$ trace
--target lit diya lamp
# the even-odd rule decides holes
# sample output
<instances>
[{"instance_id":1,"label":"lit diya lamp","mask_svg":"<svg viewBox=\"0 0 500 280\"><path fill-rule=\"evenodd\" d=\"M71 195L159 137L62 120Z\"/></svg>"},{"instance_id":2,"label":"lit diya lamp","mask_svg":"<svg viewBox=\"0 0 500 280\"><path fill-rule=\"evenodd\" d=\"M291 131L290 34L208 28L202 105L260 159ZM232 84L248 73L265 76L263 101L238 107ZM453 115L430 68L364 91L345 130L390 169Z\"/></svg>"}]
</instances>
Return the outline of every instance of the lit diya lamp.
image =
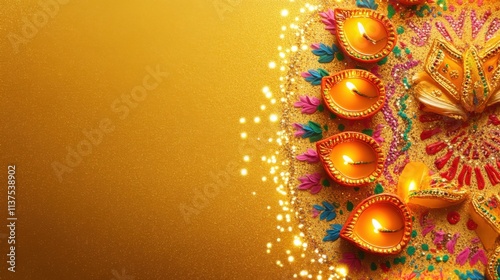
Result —
<instances>
[{"instance_id":1,"label":"lit diya lamp","mask_svg":"<svg viewBox=\"0 0 500 280\"><path fill-rule=\"evenodd\" d=\"M329 110L339 116L348 119L362 119L370 117L382 109L386 98L385 89L383 82L370 72L364 70L354 69L341 71L331 76L324 77L321 84L323 100Z\"/></svg>"},{"instance_id":2,"label":"lit diya lamp","mask_svg":"<svg viewBox=\"0 0 500 280\"><path fill-rule=\"evenodd\" d=\"M466 200L468 196L468 191L464 189L460 189L456 184L453 184L433 173L424 163L418 162L410 162L405 167L399 178L397 190L397 193L406 203L418 205L429 208L442 208L458 204Z\"/></svg>"},{"instance_id":3,"label":"lit diya lamp","mask_svg":"<svg viewBox=\"0 0 500 280\"><path fill-rule=\"evenodd\" d=\"M359 9L349 10L337 8L334 12L336 27L336 32L339 43L344 52L350 57L361 62L378 62L391 53L397 42L397 36L394 26L386 16L371 9Z\"/></svg>"},{"instance_id":4,"label":"lit diya lamp","mask_svg":"<svg viewBox=\"0 0 500 280\"><path fill-rule=\"evenodd\" d=\"M411 213L405 204L399 197L389 194L378 194L370 197L361 202L351 213L340 233L342 238L354 244L363 250L371 253L387 255L392 255L400 253L410 241L412 229L412 217Z\"/></svg>"},{"instance_id":5,"label":"lit diya lamp","mask_svg":"<svg viewBox=\"0 0 500 280\"><path fill-rule=\"evenodd\" d=\"M329 176L338 183L347 186L361 186L375 181L382 173L384 164L383 153L378 143L371 137L362 133L354 132L343 132L326 139L320 141L316 143L317 151L323 165Z\"/></svg>"},{"instance_id":6,"label":"lit diya lamp","mask_svg":"<svg viewBox=\"0 0 500 280\"><path fill-rule=\"evenodd\" d=\"M498 246L488 257L489 262L488 260L487 270L486 277L487 275L488 279L493 280L500 279L500 246Z\"/></svg>"},{"instance_id":7,"label":"lit diya lamp","mask_svg":"<svg viewBox=\"0 0 500 280\"><path fill-rule=\"evenodd\" d=\"M500 235L500 199L499 195L494 195L488 198L480 194L475 194L472 198L470 207L469 208L469 213L474 222L477 224L476 232L486 250L491 250L495 248L495 243Z\"/></svg>"}]
</instances>

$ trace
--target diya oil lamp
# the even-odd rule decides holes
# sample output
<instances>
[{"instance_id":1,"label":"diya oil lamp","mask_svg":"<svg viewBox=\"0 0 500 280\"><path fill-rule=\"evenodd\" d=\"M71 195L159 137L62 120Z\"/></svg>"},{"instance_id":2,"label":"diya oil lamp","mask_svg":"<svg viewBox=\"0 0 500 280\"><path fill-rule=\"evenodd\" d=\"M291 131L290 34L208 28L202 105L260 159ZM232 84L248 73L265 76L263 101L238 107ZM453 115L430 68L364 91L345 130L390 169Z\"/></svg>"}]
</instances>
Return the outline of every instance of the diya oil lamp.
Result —
<instances>
[{"instance_id":1,"label":"diya oil lamp","mask_svg":"<svg viewBox=\"0 0 500 280\"><path fill-rule=\"evenodd\" d=\"M335 114L343 118L355 120L367 118L372 116L379 111L380 111L384 104L386 96L385 91L385 87L381 80L371 73L367 71L358 69L351 69L338 72L331 76L323 77L321 85L321 91L324 102L329 110Z\"/></svg>"},{"instance_id":2,"label":"diya oil lamp","mask_svg":"<svg viewBox=\"0 0 500 280\"><path fill-rule=\"evenodd\" d=\"M369 63L378 62L391 53L397 42L397 36L394 26L386 16L371 9L359 9L349 10L337 8L334 12L336 27L336 33L339 44L344 52L351 58L361 62L365 62Z\"/></svg>"},{"instance_id":3,"label":"diya oil lamp","mask_svg":"<svg viewBox=\"0 0 500 280\"><path fill-rule=\"evenodd\" d=\"M361 202L351 213L340 233L340 237L352 243L366 252L385 255L390 255L399 254L406 246L410 240L412 229L412 216L409 210L403 201L397 196L390 194L378 194L370 197Z\"/></svg>"},{"instance_id":4,"label":"diya oil lamp","mask_svg":"<svg viewBox=\"0 0 500 280\"><path fill-rule=\"evenodd\" d=\"M464 189L460 189L456 184L449 183L446 179L440 178L439 174L434 174L424 163L418 162L410 162L405 167L399 178L397 190L398 195L405 203L418 205L430 208L443 208L461 203L467 199L468 195L468 191Z\"/></svg>"},{"instance_id":5,"label":"diya oil lamp","mask_svg":"<svg viewBox=\"0 0 500 280\"><path fill-rule=\"evenodd\" d=\"M488 258L487 271L486 275L489 280L495 280L500 279L500 246L498 246L493 252L489 254Z\"/></svg>"},{"instance_id":6,"label":"diya oil lamp","mask_svg":"<svg viewBox=\"0 0 500 280\"><path fill-rule=\"evenodd\" d=\"M481 113L486 108L500 101L500 68L498 62L500 58L500 35L489 41L480 52L473 45L464 52L457 50L452 44L436 38L429 52L422 72L416 74L413 79L415 84L414 89L416 98L425 106L422 110L439 114L464 121L468 119L470 113Z\"/></svg>"},{"instance_id":7,"label":"diya oil lamp","mask_svg":"<svg viewBox=\"0 0 500 280\"><path fill-rule=\"evenodd\" d=\"M495 244L500 235L500 195L494 195L488 198L481 194L475 194L472 198L470 207L469 208L469 213L474 222L477 224L476 232L486 250L491 250L495 248Z\"/></svg>"},{"instance_id":8,"label":"diya oil lamp","mask_svg":"<svg viewBox=\"0 0 500 280\"><path fill-rule=\"evenodd\" d=\"M383 170L384 159L382 150L378 143L372 138L366 134L355 132L343 132L323 140L316 143L317 151L321 161L327 173L333 180L342 185L355 187L362 186L375 181L381 174Z\"/></svg>"}]
</instances>

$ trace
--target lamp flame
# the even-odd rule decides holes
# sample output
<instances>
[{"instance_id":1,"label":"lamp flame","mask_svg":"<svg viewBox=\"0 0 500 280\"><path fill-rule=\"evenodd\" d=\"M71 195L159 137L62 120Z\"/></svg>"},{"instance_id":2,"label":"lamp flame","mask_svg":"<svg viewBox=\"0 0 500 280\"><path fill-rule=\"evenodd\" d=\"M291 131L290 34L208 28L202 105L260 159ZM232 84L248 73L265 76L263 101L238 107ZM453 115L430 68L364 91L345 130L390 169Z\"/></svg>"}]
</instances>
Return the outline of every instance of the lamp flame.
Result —
<instances>
[{"instance_id":1,"label":"lamp flame","mask_svg":"<svg viewBox=\"0 0 500 280\"><path fill-rule=\"evenodd\" d=\"M358 29L361 35L364 36L366 33L363 25L359 22L358 23Z\"/></svg>"},{"instance_id":2,"label":"lamp flame","mask_svg":"<svg viewBox=\"0 0 500 280\"><path fill-rule=\"evenodd\" d=\"M352 83L350 82L346 82L346 85L348 89L352 91L357 90L356 86Z\"/></svg>"},{"instance_id":3,"label":"lamp flame","mask_svg":"<svg viewBox=\"0 0 500 280\"><path fill-rule=\"evenodd\" d=\"M379 230L382 229L382 225L375 219L372 219L372 223L374 227L374 231L375 233L379 233Z\"/></svg>"},{"instance_id":4,"label":"lamp flame","mask_svg":"<svg viewBox=\"0 0 500 280\"><path fill-rule=\"evenodd\" d=\"M362 97L371 99L374 98L378 98L378 95L374 96L369 96L365 94L360 92L355 85L351 82L346 82L346 86L349 90L358 95Z\"/></svg>"},{"instance_id":5,"label":"lamp flame","mask_svg":"<svg viewBox=\"0 0 500 280\"><path fill-rule=\"evenodd\" d=\"M350 164L354 164L354 162L351 158L346 155L343 155L344 163L346 165Z\"/></svg>"},{"instance_id":6,"label":"lamp flame","mask_svg":"<svg viewBox=\"0 0 500 280\"><path fill-rule=\"evenodd\" d=\"M365 30L363 25L359 22L358 23L358 29L362 37L369 41L370 42L375 45L376 44L384 38L377 40L376 40L367 35L366 31Z\"/></svg>"},{"instance_id":7,"label":"lamp flame","mask_svg":"<svg viewBox=\"0 0 500 280\"><path fill-rule=\"evenodd\" d=\"M414 181L411 181L408 188L410 192L411 191L412 191L416 189L416 185Z\"/></svg>"}]
</instances>

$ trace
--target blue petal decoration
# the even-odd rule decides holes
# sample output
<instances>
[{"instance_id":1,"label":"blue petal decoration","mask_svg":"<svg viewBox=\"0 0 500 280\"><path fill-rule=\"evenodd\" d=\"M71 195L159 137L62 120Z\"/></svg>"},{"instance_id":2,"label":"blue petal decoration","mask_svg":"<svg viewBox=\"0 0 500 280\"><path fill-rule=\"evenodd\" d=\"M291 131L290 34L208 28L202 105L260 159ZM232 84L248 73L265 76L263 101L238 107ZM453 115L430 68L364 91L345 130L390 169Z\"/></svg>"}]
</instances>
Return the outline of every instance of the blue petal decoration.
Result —
<instances>
[{"instance_id":1,"label":"blue petal decoration","mask_svg":"<svg viewBox=\"0 0 500 280\"><path fill-rule=\"evenodd\" d=\"M333 211L335 208L331 203L324 201L322 203L326 209L331 210L329 211Z\"/></svg>"},{"instance_id":2,"label":"blue petal decoration","mask_svg":"<svg viewBox=\"0 0 500 280\"><path fill-rule=\"evenodd\" d=\"M322 43L320 43L320 49L324 51L325 53L326 54L333 55L333 53L334 53L332 48Z\"/></svg>"},{"instance_id":3,"label":"blue petal decoration","mask_svg":"<svg viewBox=\"0 0 500 280\"><path fill-rule=\"evenodd\" d=\"M335 211L326 210L320 214L320 220L327 220L325 221L329 222L336 218L337 215Z\"/></svg>"},{"instance_id":4,"label":"blue petal decoration","mask_svg":"<svg viewBox=\"0 0 500 280\"><path fill-rule=\"evenodd\" d=\"M325 220L329 222L336 218L337 215L335 210L337 207L337 206L328 202L324 201L322 203L323 206L319 205L313 205L313 206L316 210L321 211L320 218L320 220Z\"/></svg>"},{"instance_id":5,"label":"blue petal decoration","mask_svg":"<svg viewBox=\"0 0 500 280\"><path fill-rule=\"evenodd\" d=\"M322 130L321 125L318 124L312 121L310 121L309 120L308 125L314 132L320 134L318 133L322 133Z\"/></svg>"},{"instance_id":6,"label":"blue petal decoration","mask_svg":"<svg viewBox=\"0 0 500 280\"><path fill-rule=\"evenodd\" d=\"M322 78L326 76L329 76L329 74L326 70L319 68L317 70L311 69L312 70L308 70L308 72L311 76L304 79L308 82L313 86L320 85L321 83Z\"/></svg>"},{"instance_id":7,"label":"blue petal decoration","mask_svg":"<svg viewBox=\"0 0 500 280\"><path fill-rule=\"evenodd\" d=\"M484 275L482 275L479 271L475 270L473 270L472 275L473 276L469 276L471 280L478 280L485 279Z\"/></svg>"},{"instance_id":8,"label":"blue petal decoration","mask_svg":"<svg viewBox=\"0 0 500 280\"><path fill-rule=\"evenodd\" d=\"M316 69L318 70L318 73L322 76L320 77L329 76L329 73L325 70L321 68Z\"/></svg>"},{"instance_id":9,"label":"blue petal decoration","mask_svg":"<svg viewBox=\"0 0 500 280\"><path fill-rule=\"evenodd\" d=\"M325 209L325 208L319 205L313 205L313 209L314 208L319 211L324 211Z\"/></svg>"},{"instance_id":10,"label":"blue petal decoration","mask_svg":"<svg viewBox=\"0 0 500 280\"><path fill-rule=\"evenodd\" d=\"M307 122L309 123L303 125L302 129L306 132L302 135L302 138L309 138L310 142L315 142L320 140L323 138L321 125L318 124L312 121Z\"/></svg>"},{"instance_id":11,"label":"blue petal decoration","mask_svg":"<svg viewBox=\"0 0 500 280\"><path fill-rule=\"evenodd\" d=\"M317 56L321 56L327 54L321 49L314 49L313 48L312 53Z\"/></svg>"},{"instance_id":12,"label":"blue petal decoration","mask_svg":"<svg viewBox=\"0 0 500 280\"><path fill-rule=\"evenodd\" d=\"M375 0L356 0L356 5L361 8L366 8L376 10L378 8L378 4L375 3Z\"/></svg>"},{"instance_id":13,"label":"blue petal decoration","mask_svg":"<svg viewBox=\"0 0 500 280\"><path fill-rule=\"evenodd\" d=\"M337 215L336 212L332 211L331 213L330 211L326 219L327 221L331 221L336 218Z\"/></svg>"},{"instance_id":14,"label":"blue petal decoration","mask_svg":"<svg viewBox=\"0 0 500 280\"><path fill-rule=\"evenodd\" d=\"M338 47L334 44L333 43L332 47L326 45L322 43L319 43L319 47L318 49L314 49L313 48L312 53L319 57L318 62L323 63L328 63L334 60L335 56L335 54L339 51Z\"/></svg>"},{"instance_id":15,"label":"blue petal decoration","mask_svg":"<svg viewBox=\"0 0 500 280\"><path fill-rule=\"evenodd\" d=\"M339 238L341 229L342 229L342 225L338 224L332 224L331 227L333 229L330 229L326 230L327 234L323 239L323 242L331 241L335 241Z\"/></svg>"},{"instance_id":16,"label":"blue petal decoration","mask_svg":"<svg viewBox=\"0 0 500 280\"><path fill-rule=\"evenodd\" d=\"M320 216L320 220L325 220L328 216L329 212L327 211L323 211L325 212L322 212Z\"/></svg>"},{"instance_id":17,"label":"blue petal decoration","mask_svg":"<svg viewBox=\"0 0 500 280\"><path fill-rule=\"evenodd\" d=\"M323 55L319 57L318 62L321 63L328 63L333 61L334 57L333 55Z\"/></svg>"},{"instance_id":18,"label":"blue petal decoration","mask_svg":"<svg viewBox=\"0 0 500 280\"><path fill-rule=\"evenodd\" d=\"M471 271L467 271L464 273L459 272L461 271L455 270L454 269L455 274L459 277L460 280L466 280L470 279L471 280L481 280L485 279L485 276L478 271L476 270Z\"/></svg>"}]
</instances>

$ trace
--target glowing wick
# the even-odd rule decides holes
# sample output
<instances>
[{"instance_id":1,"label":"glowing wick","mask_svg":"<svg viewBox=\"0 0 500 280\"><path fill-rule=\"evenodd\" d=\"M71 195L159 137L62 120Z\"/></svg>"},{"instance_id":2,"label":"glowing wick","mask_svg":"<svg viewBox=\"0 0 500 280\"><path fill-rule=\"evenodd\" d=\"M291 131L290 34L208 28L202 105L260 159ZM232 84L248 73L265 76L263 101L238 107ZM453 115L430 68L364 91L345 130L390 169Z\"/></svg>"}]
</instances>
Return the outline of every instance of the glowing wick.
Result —
<instances>
[{"instance_id":1,"label":"glowing wick","mask_svg":"<svg viewBox=\"0 0 500 280\"><path fill-rule=\"evenodd\" d=\"M383 228L382 227L380 223L375 219L372 219L372 223L374 227L374 231L375 233L379 233L379 230Z\"/></svg>"},{"instance_id":2,"label":"glowing wick","mask_svg":"<svg viewBox=\"0 0 500 280\"><path fill-rule=\"evenodd\" d=\"M408 188L409 188L409 191L412 191L416 189L416 185L414 181L411 181Z\"/></svg>"},{"instance_id":3,"label":"glowing wick","mask_svg":"<svg viewBox=\"0 0 500 280\"><path fill-rule=\"evenodd\" d=\"M347 86L349 90L354 91L354 92L358 90L357 89L356 87L353 83L349 82L346 82L346 86Z\"/></svg>"},{"instance_id":4,"label":"glowing wick","mask_svg":"<svg viewBox=\"0 0 500 280\"><path fill-rule=\"evenodd\" d=\"M396 232L401 231L404 227L399 228L401 229L395 230L391 230L384 227L375 219L372 219L372 224L374 227L374 232L377 233L392 233Z\"/></svg>"},{"instance_id":5,"label":"glowing wick","mask_svg":"<svg viewBox=\"0 0 500 280\"><path fill-rule=\"evenodd\" d=\"M349 90L360 96L367 98L376 98L379 96L369 96L362 93L358 90L354 84L350 82L346 82L346 85Z\"/></svg>"},{"instance_id":6,"label":"glowing wick","mask_svg":"<svg viewBox=\"0 0 500 280\"><path fill-rule=\"evenodd\" d=\"M364 161L358 161L356 162L351 159L351 158L346 155L343 155L344 163L346 165L357 165L370 164L374 162L372 161L368 161L370 162Z\"/></svg>"},{"instance_id":7,"label":"glowing wick","mask_svg":"<svg viewBox=\"0 0 500 280\"><path fill-rule=\"evenodd\" d=\"M352 164L355 162L349 157L345 155L343 155L344 163L345 165Z\"/></svg>"},{"instance_id":8,"label":"glowing wick","mask_svg":"<svg viewBox=\"0 0 500 280\"><path fill-rule=\"evenodd\" d=\"M381 39L377 40L374 39L368 36L365 30L363 25L359 22L358 23L358 28L360 33L363 37L364 38L369 41L373 44L375 45L376 44L380 41L385 38L385 37Z\"/></svg>"}]
</instances>

